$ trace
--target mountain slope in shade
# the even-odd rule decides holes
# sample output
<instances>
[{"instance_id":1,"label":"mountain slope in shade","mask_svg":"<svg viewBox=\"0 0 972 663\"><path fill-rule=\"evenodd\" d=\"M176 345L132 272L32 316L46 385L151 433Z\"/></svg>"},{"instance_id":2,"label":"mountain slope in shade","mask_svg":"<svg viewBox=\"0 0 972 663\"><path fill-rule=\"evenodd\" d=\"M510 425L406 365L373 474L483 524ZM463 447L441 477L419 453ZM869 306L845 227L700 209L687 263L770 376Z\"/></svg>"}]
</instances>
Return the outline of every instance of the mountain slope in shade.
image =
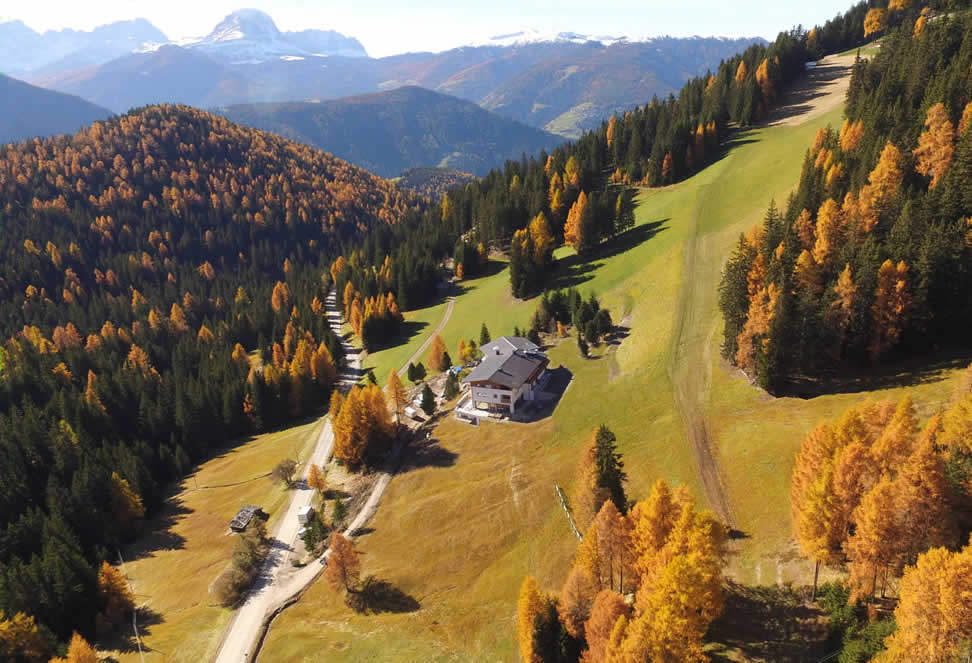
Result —
<instances>
[{"instance_id":1,"label":"mountain slope in shade","mask_svg":"<svg viewBox=\"0 0 972 663\"><path fill-rule=\"evenodd\" d=\"M77 97L39 88L10 77L0 74L0 145L39 136L43 137L66 133L72 133L96 121L109 118L112 114L109 110L95 105Z\"/></svg>"},{"instance_id":2,"label":"mountain slope in shade","mask_svg":"<svg viewBox=\"0 0 972 663\"><path fill-rule=\"evenodd\" d=\"M271 131L324 150L385 177L394 177L406 169L421 167L442 167L481 175L511 159L519 159L523 153L533 155L544 149L551 149L564 142L563 138L491 113L473 103L414 86L409 86L381 93L357 96L319 103L256 104L231 106L225 110L225 115L234 122Z\"/></svg>"}]
</instances>

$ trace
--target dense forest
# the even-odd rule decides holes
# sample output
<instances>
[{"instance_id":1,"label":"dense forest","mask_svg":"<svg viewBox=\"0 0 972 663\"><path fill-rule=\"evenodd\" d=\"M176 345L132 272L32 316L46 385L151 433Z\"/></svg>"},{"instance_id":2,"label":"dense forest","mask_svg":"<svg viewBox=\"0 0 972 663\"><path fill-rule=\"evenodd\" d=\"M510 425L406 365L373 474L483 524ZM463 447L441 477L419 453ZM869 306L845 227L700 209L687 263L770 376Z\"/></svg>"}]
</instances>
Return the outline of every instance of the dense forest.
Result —
<instances>
[{"instance_id":1,"label":"dense forest","mask_svg":"<svg viewBox=\"0 0 972 663\"><path fill-rule=\"evenodd\" d=\"M327 325L323 302L331 285L330 264L343 243L372 228L392 226L425 203L386 181L315 150L186 107L160 106L137 110L70 136L0 147L0 336L3 340L3 366L0 375L0 611L9 616L26 612L64 643L75 629L90 639L105 607L99 593L99 565L138 532L140 519L160 503L165 486L231 440L325 407L342 358L338 341Z\"/></svg>"},{"instance_id":2,"label":"dense forest","mask_svg":"<svg viewBox=\"0 0 972 663\"><path fill-rule=\"evenodd\" d=\"M972 130L972 16L937 16L930 21L918 13L889 30L876 57L855 63L843 126L821 130L806 155L798 188L781 211L771 205L763 224L741 237L726 267L719 300L725 319L724 354L771 392L779 390L794 378L817 375L850 362L863 368L899 356L925 353L937 347L957 344L967 348L972 311Z\"/></svg>"}]
</instances>

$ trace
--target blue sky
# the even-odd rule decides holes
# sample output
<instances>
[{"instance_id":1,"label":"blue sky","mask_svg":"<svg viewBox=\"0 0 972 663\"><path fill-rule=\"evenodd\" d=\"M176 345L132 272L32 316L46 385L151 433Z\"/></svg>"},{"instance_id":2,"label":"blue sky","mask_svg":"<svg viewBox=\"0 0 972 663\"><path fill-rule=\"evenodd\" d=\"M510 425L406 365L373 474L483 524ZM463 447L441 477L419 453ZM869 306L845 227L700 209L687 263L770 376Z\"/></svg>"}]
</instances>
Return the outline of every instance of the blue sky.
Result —
<instances>
[{"instance_id":1,"label":"blue sky","mask_svg":"<svg viewBox=\"0 0 972 663\"><path fill-rule=\"evenodd\" d=\"M613 0L604 3L593 0L496 0L470 2L370 0L345 1L279 0L274 2L247 0L100 0L26 0L4 3L0 10L0 22L19 18L35 30L66 28L87 29L112 21L145 17L173 39L204 35L229 12L242 7L258 8L271 15L282 30L313 28L332 29L357 37L372 56L378 57L402 52L426 50L438 51L524 28L552 31L576 31L587 35L638 36L678 35L762 36L771 39L781 30L800 24L810 27L850 7L853 0L816 0L812 2L769 2L765 0Z\"/></svg>"}]
</instances>

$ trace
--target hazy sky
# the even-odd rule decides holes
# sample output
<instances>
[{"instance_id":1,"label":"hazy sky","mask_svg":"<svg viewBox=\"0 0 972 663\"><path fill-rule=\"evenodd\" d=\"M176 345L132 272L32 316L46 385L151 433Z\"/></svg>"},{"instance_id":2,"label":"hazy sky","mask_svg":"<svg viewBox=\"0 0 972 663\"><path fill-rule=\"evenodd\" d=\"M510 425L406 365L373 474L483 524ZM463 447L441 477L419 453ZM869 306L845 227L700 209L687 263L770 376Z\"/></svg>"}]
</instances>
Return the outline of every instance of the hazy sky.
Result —
<instances>
[{"instance_id":1,"label":"hazy sky","mask_svg":"<svg viewBox=\"0 0 972 663\"><path fill-rule=\"evenodd\" d=\"M853 0L816 0L812 2L749 0L611 0L602 3L595 0L493 0L462 3L431 0L359 0L355 1L285 0L270 1L225 0L19 0L0 3L0 22L19 18L36 31L65 28L86 29L114 21L141 17L150 21L172 39L205 35L227 14L241 7L255 7L271 15L282 31L312 28L333 29L358 38L373 57L409 51L438 51L520 29L531 28L547 31L573 31L591 35L634 36L674 35L762 36L772 40L780 30L799 24L809 26L821 22L850 7Z\"/></svg>"}]
</instances>

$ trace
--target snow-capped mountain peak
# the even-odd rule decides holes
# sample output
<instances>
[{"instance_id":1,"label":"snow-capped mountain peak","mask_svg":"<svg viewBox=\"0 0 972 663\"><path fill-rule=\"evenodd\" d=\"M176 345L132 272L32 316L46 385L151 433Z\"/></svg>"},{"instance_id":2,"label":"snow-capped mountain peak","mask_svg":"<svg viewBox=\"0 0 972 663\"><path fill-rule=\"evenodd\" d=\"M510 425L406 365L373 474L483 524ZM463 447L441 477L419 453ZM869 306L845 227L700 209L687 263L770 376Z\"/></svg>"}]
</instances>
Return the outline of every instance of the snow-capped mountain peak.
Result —
<instances>
[{"instance_id":1,"label":"snow-capped mountain peak","mask_svg":"<svg viewBox=\"0 0 972 663\"><path fill-rule=\"evenodd\" d=\"M223 19L203 41L210 42L221 42L245 39L264 41L271 41L280 38L280 32L272 18L263 12L255 9L243 9L234 12Z\"/></svg>"}]
</instances>

